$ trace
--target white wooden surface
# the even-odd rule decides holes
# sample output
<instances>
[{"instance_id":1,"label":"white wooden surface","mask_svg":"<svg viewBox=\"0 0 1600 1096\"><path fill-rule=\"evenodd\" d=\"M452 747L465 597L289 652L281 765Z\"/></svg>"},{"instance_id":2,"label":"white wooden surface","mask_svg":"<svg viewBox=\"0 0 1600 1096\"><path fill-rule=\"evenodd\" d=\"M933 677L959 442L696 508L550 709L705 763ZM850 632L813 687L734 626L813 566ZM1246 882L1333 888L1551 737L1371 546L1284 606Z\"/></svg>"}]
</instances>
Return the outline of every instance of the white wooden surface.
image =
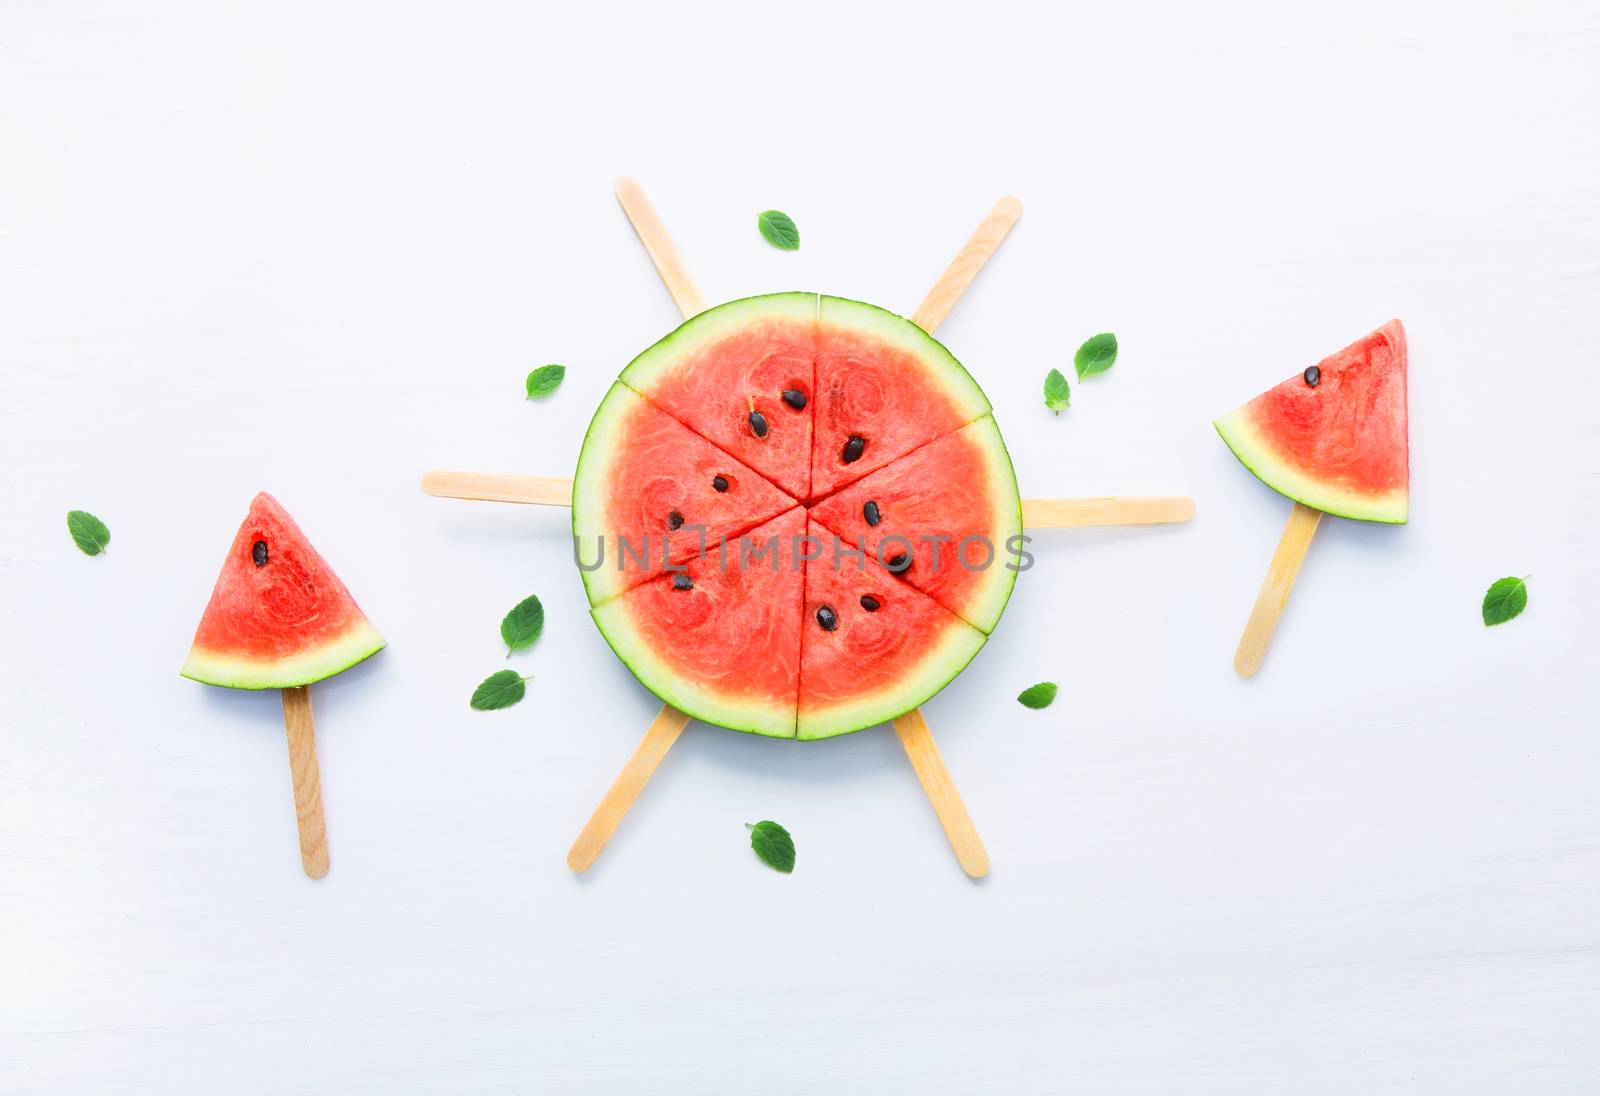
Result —
<instances>
[{"instance_id":1,"label":"white wooden surface","mask_svg":"<svg viewBox=\"0 0 1600 1096\"><path fill-rule=\"evenodd\" d=\"M98 3L0 3L0 696L0 1090L8 1094L505 1093L1589 1093L1600 1089L1600 741L1595 732L1600 363L1600 12L1587 2L1274 5L654 5L633 15L575 4ZM982 885L963 878L888 730L799 747L691 727L594 873L575 879L562 854L657 705L631 681L587 621L561 512L425 498L416 477L434 466L568 474L591 409L621 365L676 319L609 190L622 172L644 180L709 298L800 286L911 308L998 195L1022 195L1026 218L940 333L986 384L1029 495L1190 492L1200 508L1189 527L1049 534L988 651L926 711L995 861ZM1229 659L1288 505L1245 475L1211 431L1209 419L1396 314L1412 335L1413 524L1400 530L1334 521L1321 531L1262 675L1241 682ZM175 673L225 547L252 493L266 487L297 514L392 642L389 652L316 691L333 872L318 884L300 873L277 699L202 688ZM504 662L497 619L529 591L546 600L547 637L511 664L536 676L522 706L496 715L468 711L471 687ZM1040 407L1040 381L1088 333L1119 333L1123 360L1058 419ZM794 830L800 865L787 879L753 862L743 823L768 816ZM1476 620L1482 590L1503 574L1532 574L1529 613L1491 632ZM68 507L97 511L115 535L106 559L80 557L62 528ZM804 249L783 255L759 240L754 216L772 206L795 215ZM560 394L538 406L519 399L523 373L546 360L571 367ZM1011 697L1044 677L1063 684L1055 707L1031 714Z\"/></svg>"}]
</instances>

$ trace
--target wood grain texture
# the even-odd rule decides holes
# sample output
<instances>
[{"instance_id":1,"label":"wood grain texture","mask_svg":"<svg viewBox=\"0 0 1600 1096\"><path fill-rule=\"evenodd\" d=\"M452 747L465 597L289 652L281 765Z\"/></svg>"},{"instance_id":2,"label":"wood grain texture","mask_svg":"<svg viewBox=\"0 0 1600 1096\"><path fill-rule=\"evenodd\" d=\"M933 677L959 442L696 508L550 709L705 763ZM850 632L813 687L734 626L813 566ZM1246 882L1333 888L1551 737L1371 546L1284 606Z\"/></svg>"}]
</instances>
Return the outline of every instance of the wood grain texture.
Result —
<instances>
[{"instance_id":1,"label":"wood grain texture","mask_svg":"<svg viewBox=\"0 0 1600 1096\"><path fill-rule=\"evenodd\" d=\"M1046 499L1025 499L1021 502L1023 527L1028 529L1180 523L1189 521L1195 513L1194 501L1186 496L1114 497Z\"/></svg>"},{"instance_id":2,"label":"wood grain texture","mask_svg":"<svg viewBox=\"0 0 1600 1096\"><path fill-rule=\"evenodd\" d=\"M641 741L608 790L568 853L567 864L575 872L584 872L592 866L689 720L689 716L669 705L663 705Z\"/></svg>"},{"instance_id":3,"label":"wood grain texture","mask_svg":"<svg viewBox=\"0 0 1600 1096\"><path fill-rule=\"evenodd\" d=\"M914 709L893 721L894 729L948 838L959 863L968 876L979 879L990 870L989 857L964 804L950 777L933 737L920 710Z\"/></svg>"},{"instance_id":4,"label":"wood grain texture","mask_svg":"<svg viewBox=\"0 0 1600 1096\"><path fill-rule=\"evenodd\" d=\"M1005 197L999 200L912 315L911 320L931 334L940 325L1022 215L1022 204L1016 197Z\"/></svg>"},{"instance_id":5,"label":"wood grain texture","mask_svg":"<svg viewBox=\"0 0 1600 1096\"><path fill-rule=\"evenodd\" d=\"M692 317L705 309L704 299L689 277L677 248L643 190L635 180L625 177L615 183L616 196L667 289L685 318Z\"/></svg>"},{"instance_id":6,"label":"wood grain texture","mask_svg":"<svg viewBox=\"0 0 1600 1096\"><path fill-rule=\"evenodd\" d=\"M303 871L312 879L320 879L328 873L330 860L322 801L310 686L303 686L281 690Z\"/></svg>"},{"instance_id":7,"label":"wood grain texture","mask_svg":"<svg viewBox=\"0 0 1600 1096\"><path fill-rule=\"evenodd\" d=\"M572 478L506 474L491 474L457 471L429 471L422 476L421 485L425 492L436 497L570 507L573 482Z\"/></svg>"},{"instance_id":8,"label":"wood grain texture","mask_svg":"<svg viewBox=\"0 0 1600 1096\"><path fill-rule=\"evenodd\" d=\"M1322 517L1322 512L1296 502L1292 507L1235 654L1234 667L1240 676L1251 677L1261 668L1298 573Z\"/></svg>"}]
</instances>

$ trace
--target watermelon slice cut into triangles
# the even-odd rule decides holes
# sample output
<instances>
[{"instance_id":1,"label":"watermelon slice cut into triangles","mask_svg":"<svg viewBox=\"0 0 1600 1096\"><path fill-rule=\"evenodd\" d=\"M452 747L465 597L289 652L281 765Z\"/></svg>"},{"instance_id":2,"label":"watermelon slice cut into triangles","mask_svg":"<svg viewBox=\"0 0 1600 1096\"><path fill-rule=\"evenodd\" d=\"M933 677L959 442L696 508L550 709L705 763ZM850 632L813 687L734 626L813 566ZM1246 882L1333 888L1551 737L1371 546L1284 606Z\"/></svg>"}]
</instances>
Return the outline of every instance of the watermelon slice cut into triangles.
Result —
<instances>
[{"instance_id":1,"label":"watermelon slice cut into triangles","mask_svg":"<svg viewBox=\"0 0 1600 1096\"><path fill-rule=\"evenodd\" d=\"M1021 544L1012 540L1022 533L1020 506L1013 469L993 417L987 416L915 450L813 506L811 519L850 545L863 546L876 560L891 561L909 552L910 564L895 569L898 576L987 634L994 630L1014 585L1016 572L1011 565Z\"/></svg>"},{"instance_id":2,"label":"watermelon slice cut into triangles","mask_svg":"<svg viewBox=\"0 0 1600 1096\"><path fill-rule=\"evenodd\" d=\"M801 654L798 738L818 740L891 720L928 700L965 667L987 640L986 635L890 573L869 556L861 561L849 554L835 558L831 534L813 520L809 534L830 547L806 565L804 607L801 622Z\"/></svg>"},{"instance_id":3,"label":"watermelon slice cut into triangles","mask_svg":"<svg viewBox=\"0 0 1600 1096\"><path fill-rule=\"evenodd\" d=\"M585 440L573 491L573 526L593 618L605 639L643 685L678 709L712 724L779 737L819 738L853 731L896 717L926 700L961 671L995 626L1013 585L1021 511L1010 463L982 392L950 353L908 320L869 305L808 293L739 300L704 312L634 360L601 404ZM866 541L869 552L889 533L905 539L915 556L906 579L832 549L836 539ZM779 567L747 566L741 544L771 544ZM619 536L634 545L649 536L649 562L619 550ZM922 537L950 536L938 567ZM865 502L877 504L881 529L865 519ZM799 544L809 530L819 541Z\"/></svg>"},{"instance_id":4,"label":"watermelon slice cut into triangles","mask_svg":"<svg viewBox=\"0 0 1600 1096\"><path fill-rule=\"evenodd\" d=\"M806 528L805 510L799 506L687 563L681 573L659 575L592 609L594 620L617 654L643 684L679 710L711 723L774 737L794 737L798 696L800 611L803 567L795 552Z\"/></svg>"},{"instance_id":5,"label":"watermelon slice cut into triangles","mask_svg":"<svg viewBox=\"0 0 1600 1096\"><path fill-rule=\"evenodd\" d=\"M382 649L386 644L355 602L350 593L283 508L270 494L258 493L229 550L181 674L208 684L244 689L289 688L306 685L336 674Z\"/></svg>"},{"instance_id":6,"label":"watermelon slice cut into triangles","mask_svg":"<svg viewBox=\"0 0 1600 1096\"><path fill-rule=\"evenodd\" d=\"M758 474L619 382L610 389L593 419L580 456L574 482L573 525L576 551L591 603L600 604L631 586L665 570L667 562L678 563L700 554L702 525L706 544L715 544L720 537L734 537L796 505L796 501Z\"/></svg>"},{"instance_id":7,"label":"watermelon slice cut into triangles","mask_svg":"<svg viewBox=\"0 0 1600 1096\"><path fill-rule=\"evenodd\" d=\"M1343 517L1390 523L1406 523L1409 509L1407 370L1407 340L1400 320L1394 321L1261 395L1215 422L1216 429L1242 463L1269 487L1312 508Z\"/></svg>"},{"instance_id":8,"label":"watermelon slice cut into triangles","mask_svg":"<svg viewBox=\"0 0 1600 1096\"><path fill-rule=\"evenodd\" d=\"M910 321L876 306L836 297L822 296L819 313L810 498L822 498L916 448L989 413L991 407L978 385L946 348Z\"/></svg>"},{"instance_id":9,"label":"watermelon slice cut into triangles","mask_svg":"<svg viewBox=\"0 0 1600 1096\"><path fill-rule=\"evenodd\" d=\"M707 439L759 472L797 500L809 495L817 296L810 293L783 293L734 301L697 315L638 356L621 374L621 380Z\"/></svg>"}]
</instances>

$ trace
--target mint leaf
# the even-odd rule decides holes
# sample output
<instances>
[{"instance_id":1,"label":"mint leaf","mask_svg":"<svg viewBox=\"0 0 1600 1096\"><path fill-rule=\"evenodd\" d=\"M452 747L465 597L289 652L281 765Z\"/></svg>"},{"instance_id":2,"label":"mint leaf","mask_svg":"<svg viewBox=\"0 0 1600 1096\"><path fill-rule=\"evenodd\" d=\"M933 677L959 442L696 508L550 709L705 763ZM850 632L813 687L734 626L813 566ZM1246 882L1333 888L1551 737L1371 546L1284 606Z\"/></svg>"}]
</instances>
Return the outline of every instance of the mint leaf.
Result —
<instances>
[{"instance_id":1,"label":"mint leaf","mask_svg":"<svg viewBox=\"0 0 1600 1096\"><path fill-rule=\"evenodd\" d=\"M1038 710L1050 706L1056 698L1058 691L1058 685L1053 682L1042 682L1029 687L1021 692L1017 698L1022 705L1031 709Z\"/></svg>"},{"instance_id":2,"label":"mint leaf","mask_svg":"<svg viewBox=\"0 0 1600 1096\"><path fill-rule=\"evenodd\" d=\"M473 692L469 706L476 710L499 710L515 704L524 697L526 678L510 670L502 670L488 676Z\"/></svg>"},{"instance_id":3,"label":"mint leaf","mask_svg":"<svg viewBox=\"0 0 1600 1096\"><path fill-rule=\"evenodd\" d=\"M1527 603L1527 587L1523 578L1507 577L1494 582L1487 591L1482 602L1482 618L1485 626L1494 626L1512 620L1523 612Z\"/></svg>"},{"instance_id":4,"label":"mint leaf","mask_svg":"<svg viewBox=\"0 0 1600 1096\"><path fill-rule=\"evenodd\" d=\"M525 384L527 399L541 399L553 393L563 382L566 370L564 365L551 364L536 368L528 374Z\"/></svg>"},{"instance_id":5,"label":"mint leaf","mask_svg":"<svg viewBox=\"0 0 1600 1096\"><path fill-rule=\"evenodd\" d=\"M67 527L74 542L83 553L90 556L101 554L105 551L110 539L109 528L99 519L86 511L72 510L67 514Z\"/></svg>"},{"instance_id":6,"label":"mint leaf","mask_svg":"<svg viewBox=\"0 0 1600 1096\"><path fill-rule=\"evenodd\" d=\"M751 846L759 858L770 867L780 872L792 873L795 862L795 850L792 837L784 827L770 820L765 820L755 824L746 824L751 831Z\"/></svg>"},{"instance_id":7,"label":"mint leaf","mask_svg":"<svg viewBox=\"0 0 1600 1096\"><path fill-rule=\"evenodd\" d=\"M1044 384L1044 399L1046 408L1058 414L1070 405L1070 392L1067 379L1058 369L1052 368L1047 375Z\"/></svg>"},{"instance_id":8,"label":"mint leaf","mask_svg":"<svg viewBox=\"0 0 1600 1096\"><path fill-rule=\"evenodd\" d=\"M500 626L500 633L508 648L508 657L516 650L531 646L540 636L544 622L544 610L538 596L529 596L514 607L503 619Z\"/></svg>"},{"instance_id":9,"label":"mint leaf","mask_svg":"<svg viewBox=\"0 0 1600 1096\"><path fill-rule=\"evenodd\" d=\"M762 236L772 247L791 251L799 249L800 241L798 229L794 222L787 214L777 210L768 210L761 213L758 218L758 226Z\"/></svg>"},{"instance_id":10,"label":"mint leaf","mask_svg":"<svg viewBox=\"0 0 1600 1096\"><path fill-rule=\"evenodd\" d=\"M1079 380L1107 371L1115 364L1119 350L1117 336L1112 333L1101 333L1091 337L1080 346L1074 357L1075 370Z\"/></svg>"}]
</instances>

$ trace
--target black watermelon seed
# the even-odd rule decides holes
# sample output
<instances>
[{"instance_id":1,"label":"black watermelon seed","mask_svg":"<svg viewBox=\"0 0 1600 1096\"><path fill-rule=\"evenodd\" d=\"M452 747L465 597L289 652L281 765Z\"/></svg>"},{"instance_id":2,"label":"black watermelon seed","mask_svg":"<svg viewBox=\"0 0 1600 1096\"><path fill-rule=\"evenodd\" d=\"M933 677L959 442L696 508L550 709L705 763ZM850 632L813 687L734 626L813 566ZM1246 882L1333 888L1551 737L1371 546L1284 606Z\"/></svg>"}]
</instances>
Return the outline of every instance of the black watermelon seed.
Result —
<instances>
[{"instance_id":1,"label":"black watermelon seed","mask_svg":"<svg viewBox=\"0 0 1600 1096\"><path fill-rule=\"evenodd\" d=\"M863 505L863 516L869 526L877 526L881 520L881 516L878 505L875 501L869 500Z\"/></svg>"},{"instance_id":2,"label":"black watermelon seed","mask_svg":"<svg viewBox=\"0 0 1600 1096\"><path fill-rule=\"evenodd\" d=\"M729 482L723 475L718 475L713 478L712 483L713 488L718 492L726 492L729 486Z\"/></svg>"},{"instance_id":3,"label":"black watermelon seed","mask_svg":"<svg viewBox=\"0 0 1600 1096\"><path fill-rule=\"evenodd\" d=\"M908 554L901 553L883 561L886 568L896 575L902 574L910 568L911 560Z\"/></svg>"},{"instance_id":4,"label":"black watermelon seed","mask_svg":"<svg viewBox=\"0 0 1600 1096\"><path fill-rule=\"evenodd\" d=\"M1303 376L1305 383L1310 387L1314 388L1318 386L1320 382L1320 367L1313 365L1305 370Z\"/></svg>"},{"instance_id":5,"label":"black watermelon seed","mask_svg":"<svg viewBox=\"0 0 1600 1096\"><path fill-rule=\"evenodd\" d=\"M838 625L837 613L830 605L823 605L816 611L816 620L823 629L830 632L836 629Z\"/></svg>"},{"instance_id":6,"label":"black watermelon seed","mask_svg":"<svg viewBox=\"0 0 1600 1096\"><path fill-rule=\"evenodd\" d=\"M693 589L693 584L686 574L678 572L673 574L672 583L675 589L682 591Z\"/></svg>"},{"instance_id":7,"label":"black watermelon seed","mask_svg":"<svg viewBox=\"0 0 1600 1096\"><path fill-rule=\"evenodd\" d=\"M881 604L878 599L871 595L861 595L860 602L862 608L868 612L875 612L880 608Z\"/></svg>"},{"instance_id":8,"label":"black watermelon seed","mask_svg":"<svg viewBox=\"0 0 1600 1096\"><path fill-rule=\"evenodd\" d=\"M853 463L862 456L866 443L864 439L858 436L851 436L846 443L842 452L842 458L845 463Z\"/></svg>"},{"instance_id":9,"label":"black watermelon seed","mask_svg":"<svg viewBox=\"0 0 1600 1096\"><path fill-rule=\"evenodd\" d=\"M674 510L669 513L668 520L668 525L670 530L678 530L685 522L685 518L679 511Z\"/></svg>"},{"instance_id":10,"label":"black watermelon seed","mask_svg":"<svg viewBox=\"0 0 1600 1096\"><path fill-rule=\"evenodd\" d=\"M796 410L803 410L807 405L807 398L805 393L798 389L785 389L782 393L782 399L787 405Z\"/></svg>"},{"instance_id":11,"label":"black watermelon seed","mask_svg":"<svg viewBox=\"0 0 1600 1096\"><path fill-rule=\"evenodd\" d=\"M766 419L760 412L752 410L748 416L749 425L754 435L758 438L764 438L767 434L769 429Z\"/></svg>"},{"instance_id":12,"label":"black watermelon seed","mask_svg":"<svg viewBox=\"0 0 1600 1096\"><path fill-rule=\"evenodd\" d=\"M258 567L264 566L268 560L268 548L267 543L263 540L259 540L254 543L252 550L252 557L255 564Z\"/></svg>"}]
</instances>

